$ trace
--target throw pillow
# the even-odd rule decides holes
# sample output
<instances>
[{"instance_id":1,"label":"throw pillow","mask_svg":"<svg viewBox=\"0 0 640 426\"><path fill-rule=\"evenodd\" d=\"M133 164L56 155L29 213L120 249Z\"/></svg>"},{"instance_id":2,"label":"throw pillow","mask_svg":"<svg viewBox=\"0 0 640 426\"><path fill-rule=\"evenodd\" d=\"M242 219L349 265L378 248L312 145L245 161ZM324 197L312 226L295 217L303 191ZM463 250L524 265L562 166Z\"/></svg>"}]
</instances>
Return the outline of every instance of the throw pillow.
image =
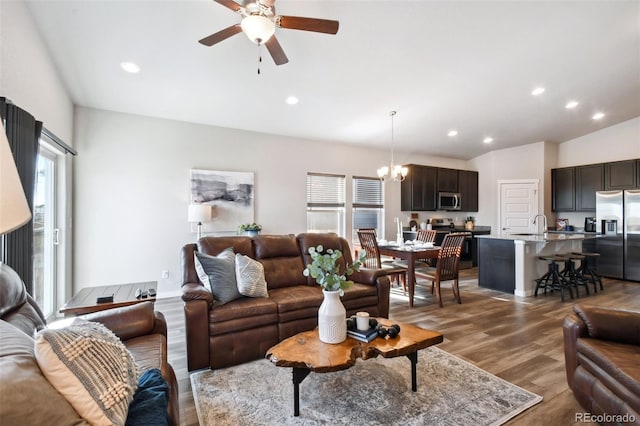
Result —
<instances>
[{"instance_id":1,"label":"throw pillow","mask_svg":"<svg viewBox=\"0 0 640 426\"><path fill-rule=\"evenodd\" d=\"M126 422L126 426L146 426L150 425L157 426L169 425L167 409L169 400L169 388L159 369L151 369L144 372L140 377L137 388L132 402L129 407L128 416Z\"/></svg>"},{"instance_id":2,"label":"throw pillow","mask_svg":"<svg viewBox=\"0 0 640 426\"><path fill-rule=\"evenodd\" d=\"M35 341L35 355L39 366L47 379L67 400L81 416L93 425L125 425L129 405L137 388L138 376L136 364L131 354L117 336L101 324L77 318L67 327L60 329L44 329L37 333Z\"/></svg>"},{"instance_id":3,"label":"throw pillow","mask_svg":"<svg viewBox=\"0 0 640 426\"><path fill-rule=\"evenodd\" d=\"M241 297L241 295L238 290L235 271L235 256L233 249L229 248L224 250L216 256L212 256L197 252L194 253L196 271L200 280L211 292L213 296L220 304L224 304Z\"/></svg>"},{"instance_id":4,"label":"throw pillow","mask_svg":"<svg viewBox=\"0 0 640 426\"><path fill-rule=\"evenodd\" d=\"M240 254L235 254L235 270L237 283L240 294L250 297L268 297L267 284L264 273L264 268L261 263L247 256Z\"/></svg>"}]
</instances>

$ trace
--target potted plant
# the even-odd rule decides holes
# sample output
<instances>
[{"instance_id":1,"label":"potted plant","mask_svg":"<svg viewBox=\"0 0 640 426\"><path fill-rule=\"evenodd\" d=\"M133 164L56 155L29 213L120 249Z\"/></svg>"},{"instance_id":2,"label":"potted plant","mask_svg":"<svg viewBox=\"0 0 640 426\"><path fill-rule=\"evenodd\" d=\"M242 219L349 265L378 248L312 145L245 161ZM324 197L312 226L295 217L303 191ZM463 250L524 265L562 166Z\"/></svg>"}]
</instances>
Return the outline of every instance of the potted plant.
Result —
<instances>
[{"instance_id":1,"label":"potted plant","mask_svg":"<svg viewBox=\"0 0 640 426\"><path fill-rule=\"evenodd\" d=\"M341 250L327 249L325 253L322 245L308 249L313 262L307 265L303 272L304 276L311 276L322 287L324 298L318 313L319 339L326 343L342 343L346 338L346 311L340 299L346 289L352 285L353 281L348 280L347 276L359 270L366 257L365 251L361 251L357 259L341 271L336 262L343 257Z\"/></svg>"},{"instance_id":2,"label":"potted plant","mask_svg":"<svg viewBox=\"0 0 640 426\"><path fill-rule=\"evenodd\" d=\"M242 234L250 236L255 236L259 234L262 229L262 226L254 222L254 223L247 224L243 224L239 225L238 230L238 234Z\"/></svg>"}]
</instances>

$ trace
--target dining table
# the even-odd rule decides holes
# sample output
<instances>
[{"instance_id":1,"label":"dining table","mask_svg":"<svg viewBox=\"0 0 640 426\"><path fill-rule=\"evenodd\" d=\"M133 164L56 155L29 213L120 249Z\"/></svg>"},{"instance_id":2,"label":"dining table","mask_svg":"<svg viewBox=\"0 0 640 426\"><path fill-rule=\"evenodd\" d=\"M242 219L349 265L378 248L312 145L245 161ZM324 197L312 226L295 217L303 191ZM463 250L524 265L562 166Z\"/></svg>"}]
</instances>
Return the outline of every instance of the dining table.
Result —
<instances>
[{"instance_id":1,"label":"dining table","mask_svg":"<svg viewBox=\"0 0 640 426\"><path fill-rule=\"evenodd\" d=\"M438 254L440 250L440 246L428 246L417 244L405 244L401 245L385 244L378 243L378 247L380 255L390 256L395 258L399 258L407 261L407 284L409 295L409 306L413 308L414 302L414 297L416 281L415 274L415 262L419 260L433 259L438 257Z\"/></svg>"}]
</instances>

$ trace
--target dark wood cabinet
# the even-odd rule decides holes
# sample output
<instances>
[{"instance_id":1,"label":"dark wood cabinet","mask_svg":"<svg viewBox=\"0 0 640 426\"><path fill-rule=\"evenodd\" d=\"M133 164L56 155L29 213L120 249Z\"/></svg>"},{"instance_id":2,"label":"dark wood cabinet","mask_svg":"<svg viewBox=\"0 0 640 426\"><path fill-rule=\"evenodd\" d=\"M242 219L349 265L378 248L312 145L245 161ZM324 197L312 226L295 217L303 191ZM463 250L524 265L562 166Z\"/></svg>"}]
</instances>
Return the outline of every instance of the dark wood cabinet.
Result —
<instances>
[{"instance_id":1,"label":"dark wood cabinet","mask_svg":"<svg viewBox=\"0 0 640 426\"><path fill-rule=\"evenodd\" d=\"M604 189L604 164L593 164L595 165L580 166L575 168L576 188L576 204L575 211L596 211L596 198L595 193Z\"/></svg>"},{"instance_id":2,"label":"dark wood cabinet","mask_svg":"<svg viewBox=\"0 0 640 426\"><path fill-rule=\"evenodd\" d=\"M555 212L562 212L575 211L575 166L566 168L552 169L551 177L552 183L552 210Z\"/></svg>"},{"instance_id":3,"label":"dark wood cabinet","mask_svg":"<svg viewBox=\"0 0 640 426\"><path fill-rule=\"evenodd\" d=\"M478 172L474 171L458 170L458 190L461 195L461 211L466 212L478 212Z\"/></svg>"},{"instance_id":4,"label":"dark wood cabinet","mask_svg":"<svg viewBox=\"0 0 640 426\"><path fill-rule=\"evenodd\" d=\"M637 160L629 160L623 161L609 163L605 163L605 189L608 190L632 189L636 187L637 183Z\"/></svg>"},{"instance_id":5,"label":"dark wood cabinet","mask_svg":"<svg viewBox=\"0 0 640 426\"><path fill-rule=\"evenodd\" d=\"M459 191L458 184L458 170L453 169L437 168L437 191L440 192L454 192L454 193Z\"/></svg>"},{"instance_id":6,"label":"dark wood cabinet","mask_svg":"<svg viewBox=\"0 0 640 426\"><path fill-rule=\"evenodd\" d=\"M407 165L409 170L406 178L401 184L401 211L423 211L436 210L436 200L437 168L433 167L418 165Z\"/></svg>"}]
</instances>

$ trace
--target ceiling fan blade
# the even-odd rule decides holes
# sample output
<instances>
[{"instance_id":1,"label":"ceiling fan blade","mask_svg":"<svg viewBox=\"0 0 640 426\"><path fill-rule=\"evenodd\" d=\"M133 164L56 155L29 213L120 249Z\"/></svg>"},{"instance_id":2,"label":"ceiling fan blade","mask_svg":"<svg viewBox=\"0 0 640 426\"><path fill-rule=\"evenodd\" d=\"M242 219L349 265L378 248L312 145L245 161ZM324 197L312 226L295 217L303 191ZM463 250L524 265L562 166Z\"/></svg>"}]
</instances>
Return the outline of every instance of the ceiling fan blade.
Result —
<instances>
[{"instance_id":1,"label":"ceiling fan blade","mask_svg":"<svg viewBox=\"0 0 640 426\"><path fill-rule=\"evenodd\" d=\"M280 16L277 21L279 26L283 28L310 31L331 34L337 34L339 26L339 21L321 19L289 16Z\"/></svg>"},{"instance_id":2,"label":"ceiling fan blade","mask_svg":"<svg viewBox=\"0 0 640 426\"><path fill-rule=\"evenodd\" d=\"M235 24L211 35L200 40L199 39L199 43L207 46L211 46L224 40L238 33L242 32L240 24Z\"/></svg>"},{"instance_id":3,"label":"ceiling fan blade","mask_svg":"<svg viewBox=\"0 0 640 426\"><path fill-rule=\"evenodd\" d=\"M232 0L213 0L216 2L234 11L235 12L239 12L240 8L244 6L244 4L239 4Z\"/></svg>"},{"instance_id":4,"label":"ceiling fan blade","mask_svg":"<svg viewBox=\"0 0 640 426\"><path fill-rule=\"evenodd\" d=\"M276 65L282 65L288 63L288 59L277 39L274 34L274 36L270 37L268 41L265 44Z\"/></svg>"}]
</instances>

